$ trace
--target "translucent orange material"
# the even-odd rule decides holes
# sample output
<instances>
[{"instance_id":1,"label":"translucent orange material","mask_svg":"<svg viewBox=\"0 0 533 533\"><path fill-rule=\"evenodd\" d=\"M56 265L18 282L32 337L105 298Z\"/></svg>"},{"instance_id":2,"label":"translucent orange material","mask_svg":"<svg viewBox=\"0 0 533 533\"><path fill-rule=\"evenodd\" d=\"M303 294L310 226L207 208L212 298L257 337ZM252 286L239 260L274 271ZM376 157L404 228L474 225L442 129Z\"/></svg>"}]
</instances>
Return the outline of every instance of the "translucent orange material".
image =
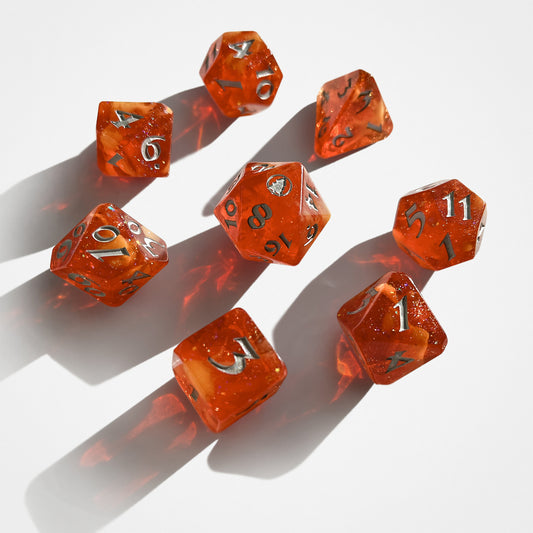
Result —
<instances>
[{"instance_id":1,"label":"translucent orange material","mask_svg":"<svg viewBox=\"0 0 533 533\"><path fill-rule=\"evenodd\" d=\"M328 158L365 147L385 138L392 132L393 124L374 78L364 70L358 70L330 81L323 85L317 97L315 134L315 153L322 158Z\"/></svg>"},{"instance_id":2,"label":"translucent orange material","mask_svg":"<svg viewBox=\"0 0 533 533\"><path fill-rule=\"evenodd\" d=\"M407 253L422 267L433 270L439 270L472 259L479 249L485 228L487 211L485 202L457 179L434 183L410 192L399 200L393 231L393 235L399 247Z\"/></svg>"},{"instance_id":3,"label":"translucent orange material","mask_svg":"<svg viewBox=\"0 0 533 533\"><path fill-rule=\"evenodd\" d=\"M223 33L211 46L200 69L200 75L207 89L222 112L229 117L235 117L256 113L268 107L273 101L283 76L275 59L266 45L255 31L240 31Z\"/></svg>"},{"instance_id":4,"label":"translucent orange material","mask_svg":"<svg viewBox=\"0 0 533 533\"><path fill-rule=\"evenodd\" d=\"M286 368L284 364L244 309L235 308L217 319L183 341L175 348L173 358L173 370L179 384L208 428L215 432L221 431L272 396L279 388L286 376Z\"/></svg>"},{"instance_id":5,"label":"translucent orange material","mask_svg":"<svg viewBox=\"0 0 533 533\"><path fill-rule=\"evenodd\" d=\"M53 273L109 306L118 306L122 304L164 267L168 262L167 246L163 240L124 212L112 204L101 204L94 209L70 232L53 248L50 268Z\"/></svg>"},{"instance_id":6,"label":"translucent orange material","mask_svg":"<svg viewBox=\"0 0 533 533\"><path fill-rule=\"evenodd\" d=\"M446 335L414 284L405 273L389 272L343 305L338 312L338 320L344 332L353 345L356 355L373 381L378 384L389 384L404 376L442 353L447 343Z\"/></svg>"},{"instance_id":7,"label":"translucent orange material","mask_svg":"<svg viewBox=\"0 0 533 533\"><path fill-rule=\"evenodd\" d=\"M166 105L159 103L116 102L104 101L99 104L96 129L97 143L97 156L98 166L104 174L111 176L144 177L163 177L169 175L172 136L173 114L171 109Z\"/></svg>"},{"instance_id":8,"label":"translucent orange material","mask_svg":"<svg viewBox=\"0 0 533 533\"><path fill-rule=\"evenodd\" d=\"M225 194L215 208L214 213L242 256L247 259L294 265L298 264L307 252L330 218L330 213L303 165L298 162L281 163L277 162L249 162L239 173Z\"/></svg>"}]
</instances>

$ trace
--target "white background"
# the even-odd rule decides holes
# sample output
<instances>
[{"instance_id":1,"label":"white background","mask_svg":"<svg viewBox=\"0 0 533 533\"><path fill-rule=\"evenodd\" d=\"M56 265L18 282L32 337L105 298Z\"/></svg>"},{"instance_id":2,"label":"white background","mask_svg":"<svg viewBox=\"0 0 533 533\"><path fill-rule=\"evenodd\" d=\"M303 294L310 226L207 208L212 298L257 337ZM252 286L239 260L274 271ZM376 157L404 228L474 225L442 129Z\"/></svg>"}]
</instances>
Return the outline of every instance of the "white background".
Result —
<instances>
[{"instance_id":1,"label":"white background","mask_svg":"<svg viewBox=\"0 0 533 533\"><path fill-rule=\"evenodd\" d=\"M0 402L2 417L0 444L0 530L12 532L281 531L447 532L524 532L533 530L531 511L532 477L531 209L532 75L531 2L387 1L226 2L129 1L51 2L13 2L2 7L0 242ZM237 304L247 310L287 363L289 375L279 394L219 436L206 431L175 384L171 369L172 350L179 341ZM239 259L211 211L229 179L246 161L253 160L304 160L333 217L299 267L263 266ZM335 360L340 334L335 315L340 305L392 267L410 273L450 338L445 354L392 386L370 386L368 380L339 374ZM171 263L123 307L107 308L74 288L62 292L62 282L48 271L51 249L96 203L113 201L167 241ZM489 214L484 242L475 260L432 274L419 268L398 250L390 234L398 198L411 189L444 178L458 178L487 201ZM126 181L100 176L95 164L95 119L99 100L164 101L175 113L172 173L167 179ZM197 71L210 44L224 31L256 29L272 50L285 76L276 99L267 111L231 122L212 113ZM315 96L324 82L361 67L374 75L395 125L390 138L336 161L311 161Z\"/></svg>"}]
</instances>

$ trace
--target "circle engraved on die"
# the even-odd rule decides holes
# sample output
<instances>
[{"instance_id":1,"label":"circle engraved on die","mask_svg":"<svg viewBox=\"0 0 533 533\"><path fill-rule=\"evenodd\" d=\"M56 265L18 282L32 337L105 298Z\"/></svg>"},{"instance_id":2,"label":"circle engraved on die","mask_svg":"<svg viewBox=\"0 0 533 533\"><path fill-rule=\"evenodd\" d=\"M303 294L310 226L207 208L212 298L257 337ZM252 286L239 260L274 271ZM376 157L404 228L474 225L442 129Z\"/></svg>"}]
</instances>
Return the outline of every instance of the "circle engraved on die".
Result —
<instances>
[{"instance_id":1,"label":"circle engraved on die","mask_svg":"<svg viewBox=\"0 0 533 533\"><path fill-rule=\"evenodd\" d=\"M291 180L287 176L280 174L274 174L269 177L266 183L267 188L271 194L280 197L287 196L291 191L293 186Z\"/></svg>"}]
</instances>

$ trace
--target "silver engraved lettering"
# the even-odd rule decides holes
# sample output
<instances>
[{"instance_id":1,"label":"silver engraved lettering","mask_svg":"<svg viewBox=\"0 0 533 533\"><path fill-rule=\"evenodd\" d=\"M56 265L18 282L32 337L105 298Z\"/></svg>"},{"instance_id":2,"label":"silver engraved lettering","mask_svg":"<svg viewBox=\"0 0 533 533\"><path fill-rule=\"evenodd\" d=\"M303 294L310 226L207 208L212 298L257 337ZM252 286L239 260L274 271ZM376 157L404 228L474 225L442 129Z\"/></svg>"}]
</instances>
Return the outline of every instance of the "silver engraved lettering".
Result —
<instances>
[{"instance_id":1,"label":"silver engraved lettering","mask_svg":"<svg viewBox=\"0 0 533 533\"><path fill-rule=\"evenodd\" d=\"M252 360L253 359L259 359L258 355L249 341L247 337L240 337L232 339L239 344L244 353L233 352L234 362L232 365L222 365L210 357L208 357L208 361L216 368L222 372L231 375L237 375L243 372L246 365L246 359Z\"/></svg>"},{"instance_id":2,"label":"silver engraved lettering","mask_svg":"<svg viewBox=\"0 0 533 533\"><path fill-rule=\"evenodd\" d=\"M471 204L470 195L469 193L466 197L459 201L459 203L463 204L463 220L470 220L471 218Z\"/></svg>"},{"instance_id":3,"label":"silver engraved lettering","mask_svg":"<svg viewBox=\"0 0 533 533\"><path fill-rule=\"evenodd\" d=\"M80 237L84 233L86 228L86 224L84 223L80 223L73 231L73 236L76 238Z\"/></svg>"},{"instance_id":4,"label":"silver engraved lettering","mask_svg":"<svg viewBox=\"0 0 533 533\"><path fill-rule=\"evenodd\" d=\"M415 359L401 356L407 351L405 350L401 351L397 351L393 356L386 358L391 361L385 373L389 373L389 372L402 367ZM397 364L401 362L404 364Z\"/></svg>"},{"instance_id":5,"label":"silver engraved lettering","mask_svg":"<svg viewBox=\"0 0 533 533\"><path fill-rule=\"evenodd\" d=\"M370 122L367 123L367 128L377 132L380 133L382 133L382 124L378 125L380 126L375 125Z\"/></svg>"},{"instance_id":6,"label":"silver engraved lettering","mask_svg":"<svg viewBox=\"0 0 533 533\"><path fill-rule=\"evenodd\" d=\"M254 38L250 40L244 41L236 43L230 44L227 46L231 49L236 52L233 57L239 59L245 58L246 56L250 54L249 50L251 46L254 42Z\"/></svg>"},{"instance_id":7,"label":"silver engraved lettering","mask_svg":"<svg viewBox=\"0 0 533 533\"><path fill-rule=\"evenodd\" d=\"M418 220L420 221L420 227L416 237L417 238L420 236L425 225L425 214L421 211L417 211L417 205L418 204L414 203L409 209L405 211L404 215L406 216L408 227L410 228L415 221Z\"/></svg>"},{"instance_id":8,"label":"silver engraved lettering","mask_svg":"<svg viewBox=\"0 0 533 533\"><path fill-rule=\"evenodd\" d=\"M348 125L345 130L346 134L340 134L335 137L334 138L332 142L335 147L340 147L344 145L346 139L353 137L353 134L350 127Z\"/></svg>"},{"instance_id":9,"label":"silver engraved lettering","mask_svg":"<svg viewBox=\"0 0 533 533\"><path fill-rule=\"evenodd\" d=\"M396 304L392 307L394 308L398 307L399 310L400 324L399 332L401 332L409 329L408 317L407 312L407 296L403 296L401 300Z\"/></svg>"},{"instance_id":10,"label":"silver engraved lettering","mask_svg":"<svg viewBox=\"0 0 533 533\"><path fill-rule=\"evenodd\" d=\"M95 258L102 262L103 262L103 257L124 256L128 256L130 255L126 247L114 249L90 250L86 251Z\"/></svg>"},{"instance_id":11,"label":"silver engraved lettering","mask_svg":"<svg viewBox=\"0 0 533 533\"><path fill-rule=\"evenodd\" d=\"M133 233L137 235L141 234L141 229L139 225L135 222L133 221L129 221L127 224L130 231Z\"/></svg>"},{"instance_id":12,"label":"silver engraved lettering","mask_svg":"<svg viewBox=\"0 0 533 533\"><path fill-rule=\"evenodd\" d=\"M266 183L266 187L270 192L272 194L279 197L287 196L291 192L292 188L292 182L287 176L279 174L274 174L269 177Z\"/></svg>"},{"instance_id":13,"label":"silver engraved lettering","mask_svg":"<svg viewBox=\"0 0 533 533\"><path fill-rule=\"evenodd\" d=\"M439 247L444 244L448 257L448 261L449 260L453 259L456 255L454 251L449 233L448 232L439 245Z\"/></svg>"},{"instance_id":14,"label":"silver engraved lettering","mask_svg":"<svg viewBox=\"0 0 533 533\"><path fill-rule=\"evenodd\" d=\"M62 243L61 243L56 252L56 258L60 258L64 256L71 250L72 245L72 241L71 239L67 239Z\"/></svg>"},{"instance_id":15,"label":"silver engraved lettering","mask_svg":"<svg viewBox=\"0 0 533 533\"><path fill-rule=\"evenodd\" d=\"M447 204L447 213L446 217L451 217L455 216L454 201L454 191L451 191L449 194L441 199L446 200Z\"/></svg>"},{"instance_id":16,"label":"silver engraved lettering","mask_svg":"<svg viewBox=\"0 0 533 533\"><path fill-rule=\"evenodd\" d=\"M157 160L160 156L161 150L159 143L155 142L157 140L165 140L165 137L155 136L153 137L147 137L143 142L141 148L141 154L146 162ZM152 154L150 156L149 150L148 150L151 146L152 150Z\"/></svg>"},{"instance_id":17,"label":"silver engraved lettering","mask_svg":"<svg viewBox=\"0 0 533 533\"><path fill-rule=\"evenodd\" d=\"M349 88L351 88L352 80L352 78L349 78L348 81L348 85L347 85L342 93L337 93L337 96L340 98L344 97L346 94Z\"/></svg>"},{"instance_id":18,"label":"silver engraved lettering","mask_svg":"<svg viewBox=\"0 0 533 533\"><path fill-rule=\"evenodd\" d=\"M140 245L144 248L154 257L157 257L158 254L152 250L152 245L154 244L164 249L164 246L159 243L156 241L145 236L144 239L145 243Z\"/></svg>"},{"instance_id":19,"label":"silver engraved lettering","mask_svg":"<svg viewBox=\"0 0 533 533\"><path fill-rule=\"evenodd\" d=\"M114 240L120 233L118 229L114 226L110 225L103 225L93 232L92 236L96 241L104 243L105 242L110 242ZM114 235L107 237L104 236L100 233L103 231L109 231Z\"/></svg>"},{"instance_id":20,"label":"silver engraved lettering","mask_svg":"<svg viewBox=\"0 0 533 533\"><path fill-rule=\"evenodd\" d=\"M114 126L118 128L124 127L125 128L130 128L130 124L145 117L138 115L120 110L114 110L119 120L117 121L110 121Z\"/></svg>"},{"instance_id":21,"label":"silver engraved lettering","mask_svg":"<svg viewBox=\"0 0 533 533\"><path fill-rule=\"evenodd\" d=\"M368 306L368 305L373 297L378 295L378 291L373 287L369 289L368 289L366 293L366 295L361 304L360 307L353 311L345 313L348 315L352 315L357 313L361 311Z\"/></svg>"},{"instance_id":22,"label":"silver engraved lettering","mask_svg":"<svg viewBox=\"0 0 533 533\"><path fill-rule=\"evenodd\" d=\"M222 80L216 79L215 80L222 89L224 92L226 87L230 87L243 89L241 82L237 81Z\"/></svg>"},{"instance_id":23,"label":"silver engraved lettering","mask_svg":"<svg viewBox=\"0 0 533 533\"><path fill-rule=\"evenodd\" d=\"M118 166L117 163L124 158L119 154L117 152L109 161L108 159L108 163L114 166Z\"/></svg>"},{"instance_id":24,"label":"silver engraved lettering","mask_svg":"<svg viewBox=\"0 0 533 533\"><path fill-rule=\"evenodd\" d=\"M365 104L360 110L356 112L356 114L361 112L365 109L367 108L371 101L372 94L373 93L369 90L359 94L358 98L364 97L364 100Z\"/></svg>"},{"instance_id":25,"label":"silver engraved lettering","mask_svg":"<svg viewBox=\"0 0 533 533\"><path fill-rule=\"evenodd\" d=\"M317 191L311 187L307 182L305 186L308 191L312 194L308 194L305 200L305 201L310 208L318 212L319 211L315 204L314 200L311 195L313 195L317 198L319 197Z\"/></svg>"},{"instance_id":26,"label":"silver engraved lettering","mask_svg":"<svg viewBox=\"0 0 533 533\"><path fill-rule=\"evenodd\" d=\"M257 85L256 89L256 93L258 97L262 100L267 100L272 95L274 88L273 84L271 80L263 80ZM267 69L256 73L257 80L264 77L273 75L275 73L269 68ZM264 87L268 87L266 91L262 91Z\"/></svg>"},{"instance_id":27,"label":"silver engraved lettering","mask_svg":"<svg viewBox=\"0 0 533 533\"><path fill-rule=\"evenodd\" d=\"M318 224L314 224L311 226L307 226L306 229L307 230L306 241L304 244L304 247L311 243L313 241L317 234L318 230Z\"/></svg>"}]
</instances>

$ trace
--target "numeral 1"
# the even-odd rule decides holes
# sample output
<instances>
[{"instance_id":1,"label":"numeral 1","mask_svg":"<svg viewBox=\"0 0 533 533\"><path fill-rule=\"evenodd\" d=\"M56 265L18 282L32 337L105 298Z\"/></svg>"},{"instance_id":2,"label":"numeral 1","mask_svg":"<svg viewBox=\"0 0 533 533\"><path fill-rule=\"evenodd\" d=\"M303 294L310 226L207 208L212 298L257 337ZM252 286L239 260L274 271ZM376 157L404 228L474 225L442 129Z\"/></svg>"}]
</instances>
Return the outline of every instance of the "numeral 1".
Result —
<instances>
[{"instance_id":1,"label":"numeral 1","mask_svg":"<svg viewBox=\"0 0 533 533\"><path fill-rule=\"evenodd\" d=\"M408 319L407 312L407 296L403 296L401 300L396 304L392 307L394 308L398 307L399 310L400 324L399 332L401 332L409 329Z\"/></svg>"},{"instance_id":2,"label":"numeral 1","mask_svg":"<svg viewBox=\"0 0 533 533\"><path fill-rule=\"evenodd\" d=\"M470 193L467 196L458 202L458 203L462 204L463 210L463 220L471 220L471 204ZM454 196L454 191L452 191L442 199L447 201L447 217L455 217Z\"/></svg>"},{"instance_id":3,"label":"numeral 1","mask_svg":"<svg viewBox=\"0 0 533 533\"><path fill-rule=\"evenodd\" d=\"M455 257L455 253L452 245L451 240L449 233L448 232L439 245L440 248L443 244L445 248L448 256L448 260L450 260L454 258Z\"/></svg>"}]
</instances>

